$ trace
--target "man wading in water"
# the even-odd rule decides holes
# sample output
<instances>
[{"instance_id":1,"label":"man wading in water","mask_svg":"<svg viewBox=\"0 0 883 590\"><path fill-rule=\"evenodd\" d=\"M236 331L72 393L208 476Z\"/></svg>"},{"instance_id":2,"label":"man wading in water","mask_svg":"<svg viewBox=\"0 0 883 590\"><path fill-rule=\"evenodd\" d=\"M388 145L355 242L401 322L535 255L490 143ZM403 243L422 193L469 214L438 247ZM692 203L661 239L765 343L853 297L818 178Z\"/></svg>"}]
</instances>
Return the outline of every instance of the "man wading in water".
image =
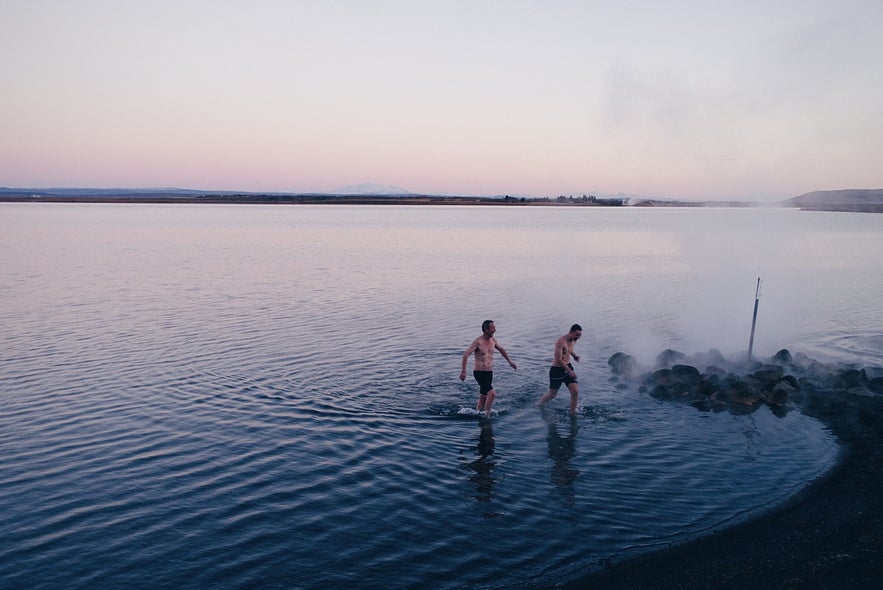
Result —
<instances>
[{"instance_id":1,"label":"man wading in water","mask_svg":"<svg viewBox=\"0 0 883 590\"><path fill-rule=\"evenodd\" d=\"M512 362L504 348L493 338L496 330L494 322L486 319L482 324L482 335L478 337L471 343L462 356L461 371L459 377L461 381L466 379L467 358L474 353L474 368L473 375L480 388L480 393L476 408L479 413L483 411L490 418L493 403L496 394L492 384L493 376L493 358L495 349L499 351L513 369L517 370L517 366Z\"/></svg>"},{"instance_id":2,"label":"man wading in water","mask_svg":"<svg viewBox=\"0 0 883 590\"><path fill-rule=\"evenodd\" d=\"M555 397L562 383L566 384L571 396L570 405L570 413L575 414L577 410L578 394L577 376L570 361L571 356L577 363L580 357L573 351L573 347L582 334L582 327L578 324L573 324L568 333L558 338L555 343L554 359L549 371L549 391L539 400L539 405L542 406Z\"/></svg>"}]
</instances>

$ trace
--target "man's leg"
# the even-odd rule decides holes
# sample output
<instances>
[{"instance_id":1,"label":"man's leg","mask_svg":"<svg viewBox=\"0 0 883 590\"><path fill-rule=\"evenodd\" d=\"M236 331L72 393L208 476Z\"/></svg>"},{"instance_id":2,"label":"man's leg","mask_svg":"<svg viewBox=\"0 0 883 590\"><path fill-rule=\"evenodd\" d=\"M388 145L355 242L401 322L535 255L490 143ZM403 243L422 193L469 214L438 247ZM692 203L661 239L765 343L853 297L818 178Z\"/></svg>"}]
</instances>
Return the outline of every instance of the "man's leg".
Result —
<instances>
[{"instance_id":1,"label":"man's leg","mask_svg":"<svg viewBox=\"0 0 883 590\"><path fill-rule=\"evenodd\" d=\"M578 386L577 382L567 383L567 386L571 396L570 405L570 414L576 414L578 405Z\"/></svg>"},{"instance_id":2,"label":"man's leg","mask_svg":"<svg viewBox=\"0 0 883 590\"><path fill-rule=\"evenodd\" d=\"M550 400L555 398L557 394L557 390L550 388L539 401L539 405L544 405Z\"/></svg>"},{"instance_id":3,"label":"man's leg","mask_svg":"<svg viewBox=\"0 0 883 590\"><path fill-rule=\"evenodd\" d=\"M484 406L484 410L486 415L490 417L492 409L493 402L495 398L495 391L496 390L492 389L484 396L486 399Z\"/></svg>"}]
</instances>

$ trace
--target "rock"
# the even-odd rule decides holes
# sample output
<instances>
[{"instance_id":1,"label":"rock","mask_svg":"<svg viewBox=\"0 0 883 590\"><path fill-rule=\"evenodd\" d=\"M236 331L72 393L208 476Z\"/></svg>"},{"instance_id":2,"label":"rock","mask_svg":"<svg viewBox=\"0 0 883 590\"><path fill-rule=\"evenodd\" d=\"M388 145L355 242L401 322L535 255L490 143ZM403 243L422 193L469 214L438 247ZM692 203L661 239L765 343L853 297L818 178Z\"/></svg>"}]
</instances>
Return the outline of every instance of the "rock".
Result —
<instances>
[{"instance_id":1,"label":"rock","mask_svg":"<svg viewBox=\"0 0 883 590\"><path fill-rule=\"evenodd\" d=\"M800 369L805 371L814 361L809 357L806 354L798 352L793 357L792 365Z\"/></svg>"},{"instance_id":2,"label":"rock","mask_svg":"<svg viewBox=\"0 0 883 590\"><path fill-rule=\"evenodd\" d=\"M672 385L677 393L684 394L689 394L693 393L696 387L702 379L702 377L698 369L690 365L678 364L671 367L671 375Z\"/></svg>"},{"instance_id":3,"label":"rock","mask_svg":"<svg viewBox=\"0 0 883 590\"><path fill-rule=\"evenodd\" d=\"M710 349L706 354L706 360L708 364L717 365L723 365L727 363L723 355L719 350L715 349Z\"/></svg>"},{"instance_id":4,"label":"rock","mask_svg":"<svg viewBox=\"0 0 883 590\"><path fill-rule=\"evenodd\" d=\"M833 364L816 361L812 361L805 371L805 376L818 379L821 387L828 388L837 388L837 378L836 373L837 369Z\"/></svg>"},{"instance_id":5,"label":"rock","mask_svg":"<svg viewBox=\"0 0 883 590\"><path fill-rule=\"evenodd\" d=\"M786 381L782 380L775 385L769 393L765 397L766 402L773 405L785 405L789 401L791 397L797 390Z\"/></svg>"},{"instance_id":6,"label":"rock","mask_svg":"<svg viewBox=\"0 0 883 590\"><path fill-rule=\"evenodd\" d=\"M868 384L864 372L856 369L847 369L838 375L835 382L837 389L841 389L866 388L867 384Z\"/></svg>"},{"instance_id":7,"label":"rock","mask_svg":"<svg viewBox=\"0 0 883 590\"><path fill-rule=\"evenodd\" d=\"M752 405L760 401L762 398L758 387L748 379L742 379L730 377L722 382L718 391L715 395L716 399L729 403Z\"/></svg>"},{"instance_id":8,"label":"rock","mask_svg":"<svg viewBox=\"0 0 883 590\"><path fill-rule=\"evenodd\" d=\"M719 390L720 378L716 375L708 375L701 379L699 383L695 386L694 392L698 395L704 397L710 397Z\"/></svg>"},{"instance_id":9,"label":"rock","mask_svg":"<svg viewBox=\"0 0 883 590\"><path fill-rule=\"evenodd\" d=\"M776 417L781 418L786 417L789 411L788 407L784 405L770 405L769 407L771 411Z\"/></svg>"},{"instance_id":10,"label":"rock","mask_svg":"<svg viewBox=\"0 0 883 590\"><path fill-rule=\"evenodd\" d=\"M650 376L649 383L655 385L660 385L664 387L669 387L673 383L671 370L666 368L667 369L660 369L653 372Z\"/></svg>"},{"instance_id":11,"label":"rock","mask_svg":"<svg viewBox=\"0 0 883 590\"><path fill-rule=\"evenodd\" d=\"M744 367L744 372L752 372L761 369L765 364L755 359L749 359Z\"/></svg>"},{"instance_id":12,"label":"rock","mask_svg":"<svg viewBox=\"0 0 883 590\"><path fill-rule=\"evenodd\" d=\"M669 368L673 365L680 362L686 358L684 353L670 349L666 349L659 354L656 359L656 368Z\"/></svg>"},{"instance_id":13,"label":"rock","mask_svg":"<svg viewBox=\"0 0 883 590\"><path fill-rule=\"evenodd\" d=\"M803 400L803 392L799 381L794 375L785 375L780 383L791 388L788 391L788 395L790 402L799 403Z\"/></svg>"},{"instance_id":14,"label":"rock","mask_svg":"<svg viewBox=\"0 0 883 590\"><path fill-rule=\"evenodd\" d=\"M784 372L781 366L775 365L765 365L760 369L755 371L752 376L759 381L762 389L766 390L770 390L783 378Z\"/></svg>"},{"instance_id":15,"label":"rock","mask_svg":"<svg viewBox=\"0 0 883 590\"><path fill-rule=\"evenodd\" d=\"M633 356L620 352L616 352L608 360L608 364L613 374L630 380L633 377L637 367L637 362Z\"/></svg>"},{"instance_id":16,"label":"rock","mask_svg":"<svg viewBox=\"0 0 883 590\"><path fill-rule=\"evenodd\" d=\"M793 360L791 353L786 349L782 349L775 354L772 358L774 362L786 365L791 364Z\"/></svg>"},{"instance_id":17,"label":"rock","mask_svg":"<svg viewBox=\"0 0 883 590\"><path fill-rule=\"evenodd\" d=\"M671 395L667 387L661 385L657 385L649 391L649 395L657 399L671 399Z\"/></svg>"},{"instance_id":18,"label":"rock","mask_svg":"<svg viewBox=\"0 0 883 590\"><path fill-rule=\"evenodd\" d=\"M800 390L811 393L815 393L822 389L822 385L821 380L816 377L810 377L806 376L799 378Z\"/></svg>"},{"instance_id":19,"label":"rock","mask_svg":"<svg viewBox=\"0 0 883 590\"><path fill-rule=\"evenodd\" d=\"M706 366L705 375L708 376L716 376L720 378L726 377L729 372L722 368L718 365L712 365L707 367Z\"/></svg>"},{"instance_id":20,"label":"rock","mask_svg":"<svg viewBox=\"0 0 883 590\"><path fill-rule=\"evenodd\" d=\"M722 353L716 349L711 349L704 353L699 353L681 362L688 362L694 366L725 365L726 361Z\"/></svg>"},{"instance_id":21,"label":"rock","mask_svg":"<svg viewBox=\"0 0 883 590\"><path fill-rule=\"evenodd\" d=\"M672 376L678 379L700 379L701 375L698 369L694 366L682 364L676 364L671 367Z\"/></svg>"},{"instance_id":22,"label":"rock","mask_svg":"<svg viewBox=\"0 0 883 590\"><path fill-rule=\"evenodd\" d=\"M657 356L655 371L643 374L637 381L640 391L658 399L686 401L701 411L727 411L734 414L748 414L760 407L759 401L765 401L775 416L783 416L797 405L806 406L816 403L823 397L857 395L864 396L883 395L883 368L868 367L852 364L819 362L799 353L793 356L787 349L782 349L765 364L755 359L741 359L736 362L729 362L715 349L689 357L676 350L666 349ZM618 351L607 360L613 376L610 380L619 389L626 389L628 385L619 381L624 377L630 377L638 370L634 357ZM706 366L704 374L696 366Z\"/></svg>"},{"instance_id":23,"label":"rock","mask_svg":"<svg viewBox=\"0 0 883 590\"><path fill-rule=\"evenodd\" d=\"M782 380L788 384L796 390L800 389L800 384L798 380L795 376L791 375L783 375Z\"/></svg>"},{"instance_id":24,"label":"rock","mask_svg":"<svg viewBox=\"0 0 883 590\"><path fill-rule=\"evenodd\" d=\"M866 367L862 369L865 373L865 377L870 381L877 378L883 378L883 368L873 367Z\"/></svg>"}]
</instances>

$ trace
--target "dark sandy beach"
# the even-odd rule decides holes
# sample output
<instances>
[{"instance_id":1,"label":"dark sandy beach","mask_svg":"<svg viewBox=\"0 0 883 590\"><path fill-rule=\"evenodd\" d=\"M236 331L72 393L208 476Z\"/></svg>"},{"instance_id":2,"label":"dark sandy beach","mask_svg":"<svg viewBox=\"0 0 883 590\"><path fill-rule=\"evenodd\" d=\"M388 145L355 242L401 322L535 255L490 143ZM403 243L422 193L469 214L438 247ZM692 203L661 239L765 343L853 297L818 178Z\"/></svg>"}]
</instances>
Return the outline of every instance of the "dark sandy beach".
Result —
<instances>
[{"instance_id":1,"label":"dark sandy beach","mask_svg":"<svg viewBox=\"0 0 883 590\"><path fill-rule=\"evenodd\" d=\"M870 397L845 393L821 392L801 404L801 411L822 421L840 441L840 456L836 465L785 503L756 518L691 541L646 555L612 563L608 568L556 587L560 588L627 589L705 589L709 588L760 589L821 588L841 589L877 588L883 579L883 408L883 397Z\"/></svg>"}]
</instances>

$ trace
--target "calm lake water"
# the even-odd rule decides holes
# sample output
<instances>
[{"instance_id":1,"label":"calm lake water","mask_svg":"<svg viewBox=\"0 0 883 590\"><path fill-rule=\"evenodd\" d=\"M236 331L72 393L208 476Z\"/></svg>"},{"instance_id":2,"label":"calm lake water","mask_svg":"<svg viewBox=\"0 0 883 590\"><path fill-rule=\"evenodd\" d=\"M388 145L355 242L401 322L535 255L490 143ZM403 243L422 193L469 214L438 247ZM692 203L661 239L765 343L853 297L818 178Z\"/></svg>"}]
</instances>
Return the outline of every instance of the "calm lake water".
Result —
<instances>
[{"instance_id":1,"label":"calm lake water","mask_svg":"<svg viewBox=\"0 0 883 590\"><path fill-rule=\"evenodd\" d=\"M757 277L763 278L754 351L766 357L785 347L824 360L883 366L883 215L802 212L782 209L706 209L0 204L0 588L455 588L528 587L553 583L618 558L704 534L779 503L832 465L838 444L820 423L795 410L774 415L766 406L746 415L705 412L614 387L605 361L620 349L648 365L664 347L694 353L716 348L736 358L747 350ZM467 415L478 394L474 380L458 381L461 353L489 318L519 370L496 358L497 415L489 422ZM542 412L534 405L546 389L553 342L576 321L586 329L578 345L581 407L575 419L567 416L565 394Z\"/></svg>"}]
</instances>

